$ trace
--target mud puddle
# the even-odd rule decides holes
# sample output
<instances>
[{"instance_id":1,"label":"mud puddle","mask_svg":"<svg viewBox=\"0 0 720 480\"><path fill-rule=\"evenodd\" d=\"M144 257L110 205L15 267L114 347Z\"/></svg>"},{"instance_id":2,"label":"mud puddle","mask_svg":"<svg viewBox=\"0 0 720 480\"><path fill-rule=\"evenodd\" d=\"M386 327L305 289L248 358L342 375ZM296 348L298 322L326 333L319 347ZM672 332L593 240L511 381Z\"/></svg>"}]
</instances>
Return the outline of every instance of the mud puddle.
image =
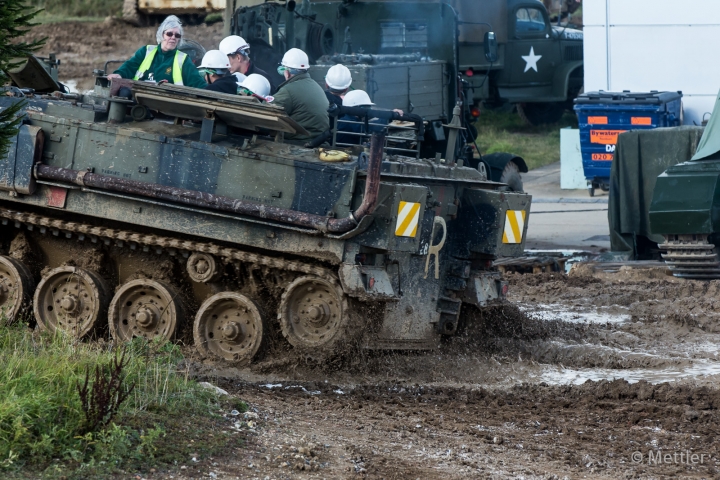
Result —
<instances>
[{"instance_id":1,"label":"mud puddle","mask_svg":"<svg viewBox=\"0 0 720 480\"><path fill-rule=\"evenodd\" d=\"M553 366L548 366L547 371L532 380L543 382L552 385L579 385L587 381L614 380L624 380L631 384L643 381L653 384L668 382L675 382L683 380L691 380L698 383L707 384L716 384L720 376L720 362L698 361L684 368L650 369L630 369L626 370L608 369L572 369Z\"/></svg>"},{"instance_id":2,"label":"mud puddle","mask_svg":"<svg viewBox=\"0 0 720 480\"><path fill-rule=\"evenodd\" d=\"M554 320L572 323L613 324L627 322L631 319L631 315L627 309L619 306L601 307L594 311L589 311L561 304L526 304L518 304L518 308L532 318L540 320Z\"/></svg>"}]
</instances>

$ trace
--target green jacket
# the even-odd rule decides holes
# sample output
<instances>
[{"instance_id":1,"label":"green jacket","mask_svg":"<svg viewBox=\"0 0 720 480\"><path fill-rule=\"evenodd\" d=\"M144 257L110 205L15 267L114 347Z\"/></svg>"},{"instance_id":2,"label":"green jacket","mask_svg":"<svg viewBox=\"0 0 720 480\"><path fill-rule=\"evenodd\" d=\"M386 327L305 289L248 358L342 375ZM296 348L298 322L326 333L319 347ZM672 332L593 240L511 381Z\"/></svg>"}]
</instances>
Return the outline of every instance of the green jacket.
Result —
<instances>
[{"instance_id":1,"label":"green jacket","mask_svg":"<svg viewBox=\"0 0 720 480\"><path fill-rule=\"evenodd\" d=\"M155 81L167 80L168 82L173 83L172 72L173 63L176 49L164 53L158 44L158 50L154 57L150 68L139 80L147 80L151 72ZM122 78L133 79L140 66L145 58L147 47L143 46L135 53L133 57L122 64L114 73L120 74ZM190 59L186 58L182 65L182 76L184 85L197 88L203 88L207 85Z\"/></svg>"},{"instance_id":2,"label":"green jacket","mask_svg":"<svg viewBox=\"0 0 720 480\"><path fill-rule=\"evenodd\" d=\"M309 73L302 73L291 78L280 85L272 103L282 107L289 116L308 131L311 136L301 135L285 135L287 139L304 140L316 137L329 129L329 119L327 111L329 104L322 87L310 77Z\"/></svg>"}]
</instances>

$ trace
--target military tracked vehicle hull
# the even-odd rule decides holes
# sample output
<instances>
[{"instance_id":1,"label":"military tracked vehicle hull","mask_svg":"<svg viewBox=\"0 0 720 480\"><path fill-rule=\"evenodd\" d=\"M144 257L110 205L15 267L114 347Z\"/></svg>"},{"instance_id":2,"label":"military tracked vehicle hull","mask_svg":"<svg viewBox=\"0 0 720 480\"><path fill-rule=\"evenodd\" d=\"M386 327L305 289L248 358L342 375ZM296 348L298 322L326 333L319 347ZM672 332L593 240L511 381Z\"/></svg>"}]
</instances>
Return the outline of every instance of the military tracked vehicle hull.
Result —
<instances>
[{"instance_id":1,"label":"military tracked vehicle hull","mask_svg":"<svg viewBox=\"0 0 720 480\"><path fill-rule=\"evenodd\" d=\"M665 242L658 247L665 252L661 255L675 276L686 278L709 279L720 278L720 258L718 254L720 243L720 160L703 160L680 163L666 170L657 180L649 213L652 231L665 237Z\"/></svg>"},{"instance_id":2,"label":"military tracked vehicle hull","mask_svg":"<svg viewBox=\"0 0 720 480\"><path fill-rule=\"evenodd\" d=\"M456 333L462 308L482 308L502 301L508 287L490 265L497 256L522 254L531 196L508 192L477 169L390 154L383 151L382 134L374 134L370 149L346 153L344 162L325 162L319 151L283 141L283 134L303 132L281 109L246 98L169 85L158 86L99 78L93 95L20 96L0 98L0 106L25 100L24 122L11 148L0 160L0 276L3 280L0 301L6 320L33 319L42 330L63 330L79 337L107 335L119 342L138 337L169 339L191 338L203 356L242 365L260 357L270 339L320 359L349 349L348 345L389 349L432 349L443 336ZM132 89L132 100L115 96L122 85Z\"/></svg>"}]
</instances>

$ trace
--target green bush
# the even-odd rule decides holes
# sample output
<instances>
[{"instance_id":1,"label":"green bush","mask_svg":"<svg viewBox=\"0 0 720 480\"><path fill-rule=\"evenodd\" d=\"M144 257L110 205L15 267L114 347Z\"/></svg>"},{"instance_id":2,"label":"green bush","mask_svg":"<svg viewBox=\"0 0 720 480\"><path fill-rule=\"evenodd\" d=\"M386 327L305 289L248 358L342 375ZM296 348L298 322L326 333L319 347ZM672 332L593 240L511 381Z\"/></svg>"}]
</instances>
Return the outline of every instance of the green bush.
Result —
<instances>
[{"instance_id":1,"label":"green bush","mask_svg":"<svg viewBox=\"0 0 720 480\"><path fill-rule=\"evenodd\" d=\"M53 335L33 333L20 326L0 327L0 459L0 471L43 471L61 468L95 468L99 465L119 466L173 453L172 441L164 440L166 430L184 426L183 422L207 422L218 415L219 402L214 392L199 387L176 369L182 357L178 346L169 343L161 345L137 339L127 347L128 362L124 369L126 388L135 383L135 388L120 408L116 420L103 430L82 435L85 418L77 390L77 382L83 380L87 368L94 370L96 364L108 364L117 353L107 345L83 343L61 333Z\"/></svg>"}]
</instances>

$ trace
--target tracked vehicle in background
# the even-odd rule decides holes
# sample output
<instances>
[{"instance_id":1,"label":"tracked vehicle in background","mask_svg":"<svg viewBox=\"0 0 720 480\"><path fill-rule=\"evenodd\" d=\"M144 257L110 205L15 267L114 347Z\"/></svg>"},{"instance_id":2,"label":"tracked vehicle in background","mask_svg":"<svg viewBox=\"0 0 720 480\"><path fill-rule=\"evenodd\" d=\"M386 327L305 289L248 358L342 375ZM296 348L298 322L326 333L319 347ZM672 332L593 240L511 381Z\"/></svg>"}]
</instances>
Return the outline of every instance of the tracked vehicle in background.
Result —
<instances>
[{"instance_id":1,"label":"tracked vehicle in background","mask_svg":"<svg viewBox=\"0 0 720 480\"><path fill-rule=\"evenodd\" d=\"M304 131L282 109L248 98L171 85L157 85L98 77L93 94L31 93L12 87L0 99L0 107L24 100L23 123L9 151L0 158L0 307L10 321L29 311L42 330L63 330L82 338L108 332L114 340L191 337L202 355L240 365L256 359L269 339L312 356L325 357L351 345L369 348L428 349L436 347L441 337L456 333L463 305L484 307L503 300L507 287L491 264L496 256L522 254L531 196L505 191L504 185L488 180L484 171L462 165L462 159L421 159L386 151L382 133L373 134L370 147L329 153L284 141L284 135ZM130 88L131 98L116 95L122 86Z\"/></svg>"},{"instance_id":2,"label":"tracked vehicle in background","mask_svg":"<svg viewBox=\"0 0 720 480\"><path fill-rule=\"evenodd\" d=\"M703 133L695 153L689 161L684 158L677 158L679 163L669 168L659 176L656 181L649 210L650 227L653 234L664 235L665 242L658 245L662 256L674 276L685 278L704 279L720 279L720 140L720 96L718 96L712 115Z\"/></svg>"}]
</instances>

